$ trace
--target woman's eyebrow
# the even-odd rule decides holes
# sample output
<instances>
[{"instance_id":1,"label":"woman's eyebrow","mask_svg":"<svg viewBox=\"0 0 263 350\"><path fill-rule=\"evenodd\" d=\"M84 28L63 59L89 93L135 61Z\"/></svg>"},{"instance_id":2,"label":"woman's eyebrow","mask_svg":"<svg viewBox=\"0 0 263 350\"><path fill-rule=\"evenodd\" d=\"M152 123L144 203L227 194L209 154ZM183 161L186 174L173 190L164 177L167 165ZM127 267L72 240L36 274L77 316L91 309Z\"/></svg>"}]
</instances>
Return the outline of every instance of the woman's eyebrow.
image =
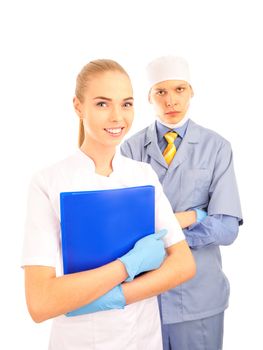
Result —
<instances>
[{"instance_id":1,"label":"woman's eyebrow","mask_svg":"<svg viewBox=\"0 0 263 350\"><path fill-rule=\"evenodd\" d=\"M98 96L93 99L95 100L96 99L100 99L101 101L101 99L109 101L112 101L112 99L106 97L100 96Z\"/></svg>"},{"instance_id":2,"label":"woman's eyebrow","mask_svg":"<svg viewBox=\"0 0 263 350\"><path fill-rule=\"evenodd\" d=\"M112 101L112 99L107 97L102 96L98 96L92 99L94 99L94 100L98 99L103 100ZM135 100L134 99L133 97L126 97L128 98L124 98L123 101L131 100Z\"/></svg>"}]
</instances>

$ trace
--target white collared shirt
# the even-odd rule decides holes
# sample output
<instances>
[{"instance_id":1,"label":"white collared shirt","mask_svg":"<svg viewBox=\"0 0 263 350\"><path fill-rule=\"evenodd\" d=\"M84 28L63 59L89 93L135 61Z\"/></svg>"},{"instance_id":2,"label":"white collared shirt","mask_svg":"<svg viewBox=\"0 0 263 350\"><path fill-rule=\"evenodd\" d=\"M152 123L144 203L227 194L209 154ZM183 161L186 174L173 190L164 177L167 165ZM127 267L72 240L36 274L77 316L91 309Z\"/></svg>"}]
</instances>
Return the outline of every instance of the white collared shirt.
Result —
<instances>
[{"instance_id":1,"label":"white collared shirt","mask_svg":"<svg viewBox=\"0 0 263 350\"><path fill-rule=\"evenodd\" d=\"M60 192L97 190L149 185L155 185L155 231L165 228L169 231L163 239L166 248L185 238L168 201L163 192L157 176L150 165L123 157L118 151L115 155L113 161L113 171L109 177L102 176L96 173L94 162L79 149L75 154L34 175L29 190L28 204L22 265L39 265L56 267L58 272L62 270L60 265L61 257L60 216L60 207L59 202ZM60 316L54 319L51 334L49 350L61 349L66 350L91 350L96 349L133 350L145 347L154 350L162 349L159 314L156 296L127 306L122 310L113 310L73 317Z\"/></svg>"}]
</instances>

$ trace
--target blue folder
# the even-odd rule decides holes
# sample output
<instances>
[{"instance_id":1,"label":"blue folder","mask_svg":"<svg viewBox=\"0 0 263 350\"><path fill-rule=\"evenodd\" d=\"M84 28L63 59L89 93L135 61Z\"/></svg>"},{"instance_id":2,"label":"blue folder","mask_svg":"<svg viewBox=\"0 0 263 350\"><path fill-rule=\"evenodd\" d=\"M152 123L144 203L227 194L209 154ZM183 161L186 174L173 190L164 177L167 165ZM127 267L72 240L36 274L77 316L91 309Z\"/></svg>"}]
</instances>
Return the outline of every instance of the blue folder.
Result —
<instances>
[{"instance_id":1,"label":"blue folder","mask_svg":"<svg viewBox=\"0 0 263 350\"><path fill-rule=\"evenodd\" d=\"M69 192L62 192L60 196L61 224L63 264L64 274L74 273L99 267L112 261L120 257L132 249L136 241L145 236L154 233L155 228L154 211L154 186L141 186L128 188L93 191Z\"/></svg>"}]
</instances>

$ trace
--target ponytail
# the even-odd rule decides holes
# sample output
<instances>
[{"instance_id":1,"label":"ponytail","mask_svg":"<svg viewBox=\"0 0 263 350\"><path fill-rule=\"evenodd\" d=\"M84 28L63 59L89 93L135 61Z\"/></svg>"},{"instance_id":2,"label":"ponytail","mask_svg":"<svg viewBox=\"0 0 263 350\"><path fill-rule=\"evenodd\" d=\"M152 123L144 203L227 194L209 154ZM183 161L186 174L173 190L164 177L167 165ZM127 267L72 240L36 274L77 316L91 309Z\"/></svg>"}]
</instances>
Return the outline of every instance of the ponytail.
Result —
<instances>
[{"instance_id":1,"label":"ponytail","mask_svg":"<svg viewBox=\"0 0 263 350\"><path fill-rule=\"evenodd\" d=\"M79 119L79 128L78 143L79 149L84 141L85 136L84 133L83 119Z\"/></svg>"}]
</instances>

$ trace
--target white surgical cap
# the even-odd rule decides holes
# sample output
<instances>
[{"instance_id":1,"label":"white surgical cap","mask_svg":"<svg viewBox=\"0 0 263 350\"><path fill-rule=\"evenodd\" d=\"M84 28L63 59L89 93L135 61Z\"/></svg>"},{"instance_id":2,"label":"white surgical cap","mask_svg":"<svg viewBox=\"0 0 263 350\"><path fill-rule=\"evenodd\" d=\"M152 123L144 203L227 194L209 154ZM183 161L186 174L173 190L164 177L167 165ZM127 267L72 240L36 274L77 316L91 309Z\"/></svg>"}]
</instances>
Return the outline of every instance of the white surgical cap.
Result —
<instances>
[{"instance_id":1,"label":"white surgical cap","mask_svg":"<svg viewBox=\"0 0 263 350\"><path fill-rule=\"evenodd\" d=\"M147 74L149 90L150 90L152 86L160 82L168 80L182 80L187 82L191 84L190 74L188 64L186 60L182 57L169 55L170 56L163 56L156 59L149 63L146 69L146 74Z\"/></svg>"}]
</instances>

